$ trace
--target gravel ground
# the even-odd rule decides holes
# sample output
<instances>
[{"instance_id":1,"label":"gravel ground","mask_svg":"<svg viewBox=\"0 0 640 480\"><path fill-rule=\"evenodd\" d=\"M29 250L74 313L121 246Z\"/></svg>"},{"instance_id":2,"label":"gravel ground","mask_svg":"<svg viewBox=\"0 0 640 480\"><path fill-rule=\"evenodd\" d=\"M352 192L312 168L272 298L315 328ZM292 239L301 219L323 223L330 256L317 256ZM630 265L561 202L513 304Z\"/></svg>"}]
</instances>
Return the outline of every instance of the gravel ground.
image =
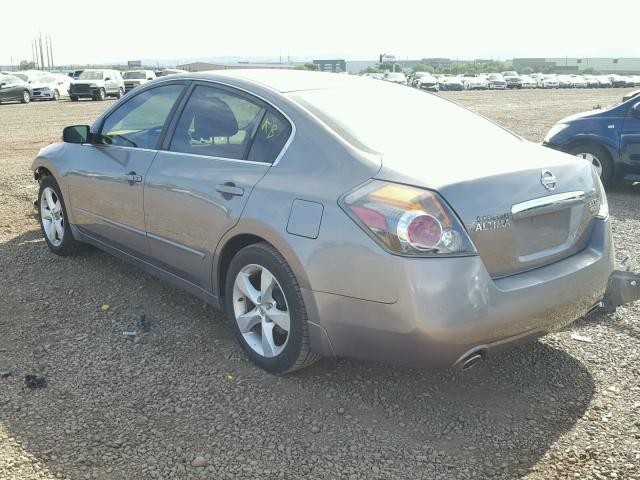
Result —
<instances>
[{"instance_id":1,"label":"gravel ground","mask_svg":"<svg viewBox=\"0 0 640 480\"><path fill-rule=\"evenodd\" d=\"M74 258L62 259L47 252L31 204L37 190L28 166L40 147L58 139L63 125L89 122L112 102L64 102L0 106L0 328L0 371L10 371L12 375L0 379L0 479L95 479L286 478L367 479L390 478L527 478L640 479L640 305L626 306L613 315L596 313L540 341L496 357L467 372L414 370L344 359L324 361L287 377L270 376L248 364L219 313L192 297L92 248ZM550 126L562 116L620 99L624 90L464 92L443 94L538 142ZM637 254L635 237L640 228L640 191L630 186L611 190L609 199L618 258ZM24 378L28 373L46 377L47 388L27 389ZM572 339L572 333L587 337L588 342Z\"/></svg>"}]
</instances>

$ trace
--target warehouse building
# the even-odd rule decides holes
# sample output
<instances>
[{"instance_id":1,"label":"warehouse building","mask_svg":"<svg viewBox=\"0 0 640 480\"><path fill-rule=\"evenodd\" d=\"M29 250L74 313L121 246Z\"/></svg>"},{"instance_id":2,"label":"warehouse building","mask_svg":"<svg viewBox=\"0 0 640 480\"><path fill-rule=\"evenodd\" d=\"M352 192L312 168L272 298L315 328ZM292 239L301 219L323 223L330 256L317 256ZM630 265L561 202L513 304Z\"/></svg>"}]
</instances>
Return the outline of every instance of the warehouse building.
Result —
<instances>
[{"instance_id":1,"label":"warehouse building","mask_svg":"<svg viewBox=\"0 0 640 480\"><path fill-rule=\"evenodd\" d=\"M561 58L513 58L513 68L519 71L528 67L536 71L552 71L556 73L578 73L584 70L591 69L605 73L634 74L640 74L640 58L577 58L565 57Z\"/></svg>"}]
</instances>

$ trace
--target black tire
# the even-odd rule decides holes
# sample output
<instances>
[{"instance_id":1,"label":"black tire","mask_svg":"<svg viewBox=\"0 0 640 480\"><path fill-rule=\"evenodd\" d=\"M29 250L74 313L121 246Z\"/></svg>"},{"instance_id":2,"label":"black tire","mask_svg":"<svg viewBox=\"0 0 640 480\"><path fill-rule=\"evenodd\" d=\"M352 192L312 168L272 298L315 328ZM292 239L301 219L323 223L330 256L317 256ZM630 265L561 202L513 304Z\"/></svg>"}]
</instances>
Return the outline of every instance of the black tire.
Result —
<instances>
[{"instance_id":1,"label":"black tire","mask_svg":"<svg viewBox=\"0 0 640 480\"><path fill-rule=\"evenodd\" d=\"M79 99L78 97L74 96L70 96L70 100L73 102L77 102Z\"/></svg>"},{"instance_id":2,"label":"black tire","mask_svg":"<svg viewBox=\"0 0 640 480\"><path fill-rule=\"evenodd\" d=\"M123 90L124 89L120 88L119 87L118 92L116 95L116 99L120 99L124 94Z\"/></svg>"},{"instance_id":3,"label":"black tire","mask_svg":"<svg viewBox=\"0 0 640 480\"><path fill-rule=\"evenodd\" d=\"M290 267L280 253L268 243L257 243L244 248L235 255L230 264L225 281L225 289L224 308L228 319L244 352L254 364L271 373L286 373L309 366L321 357L310 351L310 345L307 320L307 313L297 280ZM281 288L285 297L290 319L290 325L289 336L282 352L271 358L260 355L249 346L239 328L234 311L234 288L235 280L239 272L248 265L258 265L268 270L274 276Z\"/></svg>"},{"instance_id":4,"label":"black tire","mask_svg":"<svg viewBox=\"0 0 640 480\"><path fill-rule=\"evenodd\" d=\"M59 100L60 96L60 94L58 90L56 88L53 93L52 101L56 101Z\"/></svg>"},{"instance_id":5,"label":"black tire","mask_svg":"<svg viewBox=\"0 0 640 480\"><path fill-rule=\"evenodd\" d=\"M610 186L613 178L614 168L613 161L606 149L598 145L592 144L579 144L570 148L567 153L574 155L578 155L584 153L589 153L595 156L600 162L602 166L602 172L600 176L603 185Z\"/></svg>"},{"instance_id":6,"label":"black tire","mask_svg":"<svg viewBox=\"0 0 640 480\"><path fill-rule=\"evenodd\" d=\"M104 88L100 88L94 99L98 101L102 101L105 100L106 96L106 92Z\"/></svg>"},{"instance_id":7,"label":"black tire","mask_svg":"<svg viewBox=\"0 0 640 480\"><path fill-rule=\"evenodd\" d=\"M21 99L21 103L25 103L23 104L29 103L31 99L31 95L28 90L24 90Z\"/></svg>"},{"instance_id":8,"label":"black tire","mask_svg":"<svg viewBox=\"0 0 640 480\"><path fill-rule=\"evenodd\" d=\"M48 247L54 254L62 256L69 256L75 254L81 248L82 244L73 238L72 232L69 222L67 221L68 217L65 203L58 185L53 176L45 176L40 183L38 199L38 217L42 234ZM46 188L52 189L55 193L61 205L63 222L63 237L60 245L54 245L49 239L45 231L42 216L42 207L44 199L43 194Z\"/></svg>"}]
</instances>

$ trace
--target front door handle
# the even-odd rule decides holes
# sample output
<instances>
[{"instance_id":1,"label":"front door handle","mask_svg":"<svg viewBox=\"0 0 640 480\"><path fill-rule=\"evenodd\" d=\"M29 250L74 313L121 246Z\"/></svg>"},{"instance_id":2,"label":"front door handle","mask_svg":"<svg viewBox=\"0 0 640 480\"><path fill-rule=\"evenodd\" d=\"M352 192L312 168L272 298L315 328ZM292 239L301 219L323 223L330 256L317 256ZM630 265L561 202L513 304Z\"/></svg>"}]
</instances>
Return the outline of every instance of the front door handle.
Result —
<instances>
[{"instance_id":1,"label":"front door handle","mask_svg":"<svg viewBox=\"0 0 640 480\"><path fill-rule=\"evenodd\" d=\"M244 188L237 186L231 182L226 182L228 183L218 185L214 188L225 196L240 196L244 195Z\"/></svg>"},{"instance_id":2,"label":"front door handle","mask_svg":"<svg viewBox=\"0 0 640 480\"><path fill-rule=\"evenodd\" d=\"M142 182L142 177L141 175L137 175L135 171L132 171L127 174L123 176L123 177L125 181L133 183L138 182Z\"/></svg>"}]
</instances>

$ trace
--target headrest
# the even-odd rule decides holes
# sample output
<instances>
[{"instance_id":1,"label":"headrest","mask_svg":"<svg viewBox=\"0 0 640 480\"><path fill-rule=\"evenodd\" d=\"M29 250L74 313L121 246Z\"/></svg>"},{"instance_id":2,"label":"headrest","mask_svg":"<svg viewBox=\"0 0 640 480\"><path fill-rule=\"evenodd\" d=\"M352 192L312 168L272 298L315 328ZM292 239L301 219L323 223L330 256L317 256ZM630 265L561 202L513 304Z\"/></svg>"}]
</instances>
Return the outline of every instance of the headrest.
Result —
<instances>
[{"instance_id":1,"label":"headrest","mask_svg":"<svg viewBox=\"0 0 640 480\"><path fill-rule=\"evenodd\" d=\"M202 97L193 99L190 106L190 116L192 115L194 127L194 138L226 137L230 137L234 135L238 132L238 126L237 121L230 107L223 101L215 97Z\"/></svg>"}]
</instances>

